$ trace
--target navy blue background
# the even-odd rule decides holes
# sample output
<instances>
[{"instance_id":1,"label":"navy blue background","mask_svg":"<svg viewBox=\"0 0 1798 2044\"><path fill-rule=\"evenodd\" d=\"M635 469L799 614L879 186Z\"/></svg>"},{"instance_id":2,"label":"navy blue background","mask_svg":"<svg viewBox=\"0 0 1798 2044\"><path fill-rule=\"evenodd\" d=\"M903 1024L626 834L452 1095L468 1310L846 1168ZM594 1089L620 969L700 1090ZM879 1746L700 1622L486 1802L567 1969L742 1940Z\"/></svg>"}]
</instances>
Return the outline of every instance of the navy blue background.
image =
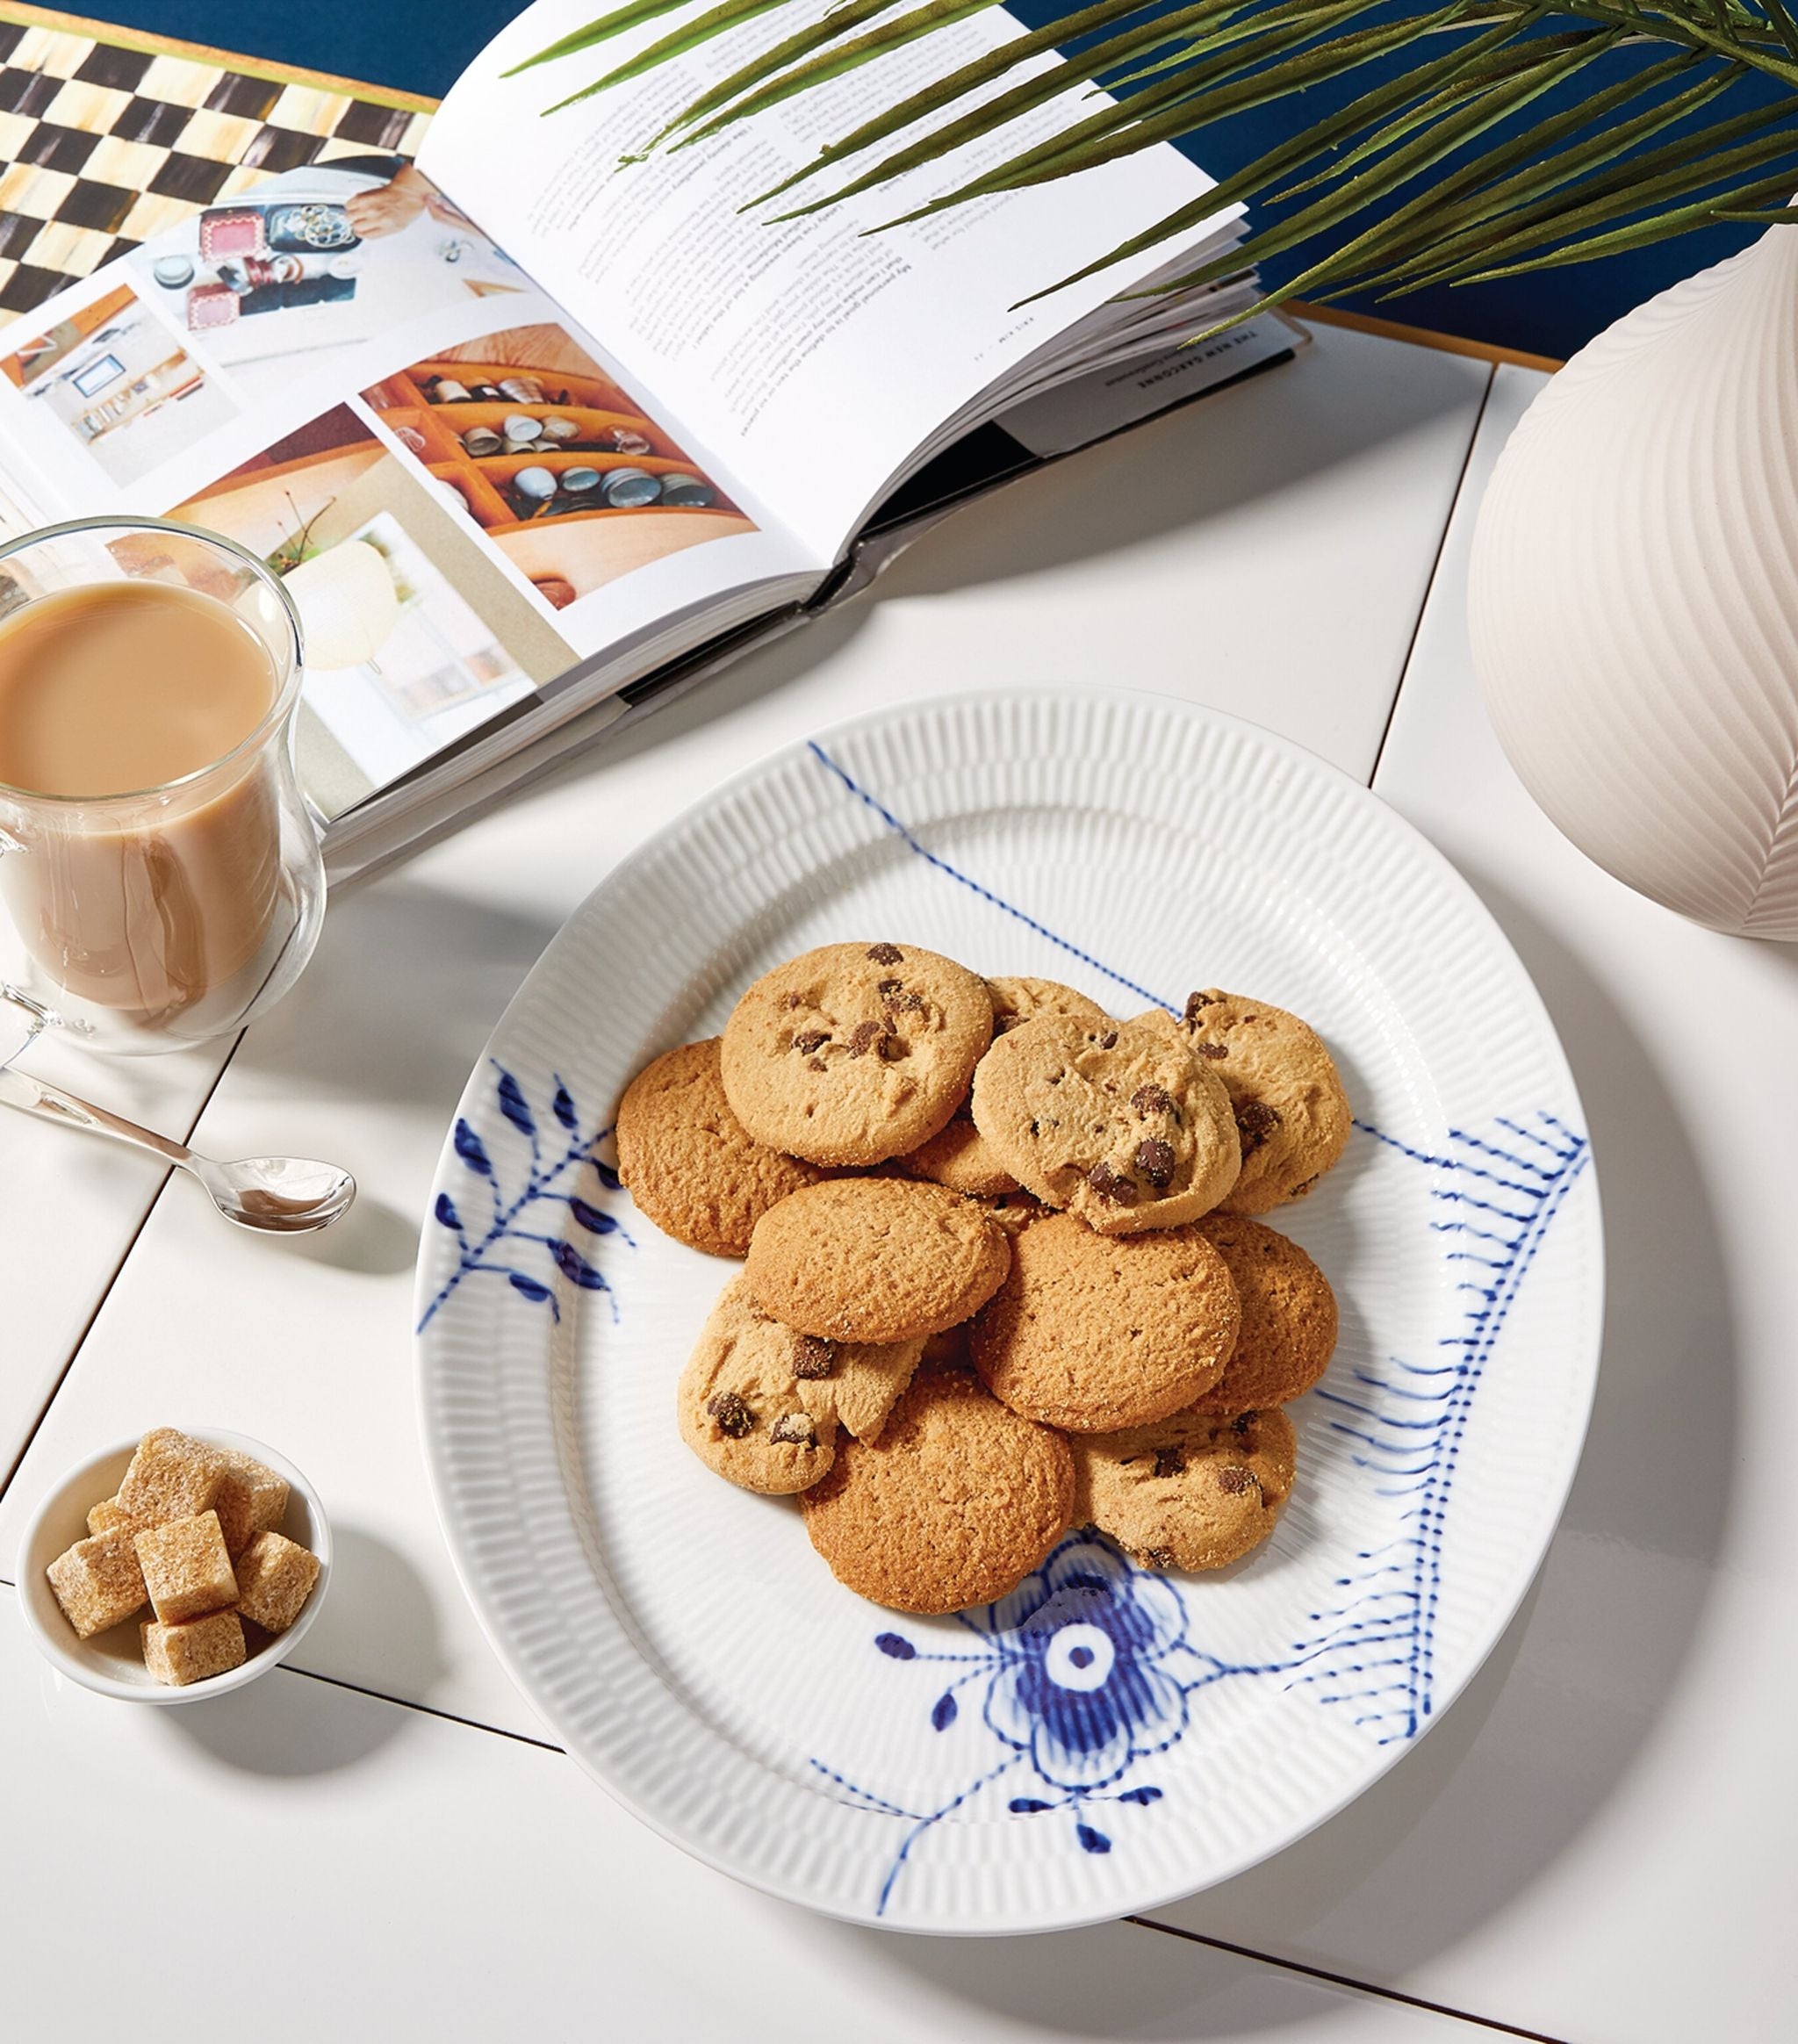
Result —
<instances>
[{"instance_id":1,"label":"navy blue background","mask_svg":"<svg viewBox=\"0 0 1798 2044\"><path fill-rule=\"evenodd\" d=\"M88 9L140 29L440 97L489 39L525 2L514 0L314 0L286 8L251 7L228 0L88 0ZM1679 237L1643 252L1484 285L1424 292L1377 305L1359 299L1344 301L1356 309L1529 352L1564 357L1634 305L1668 284L1728 255L1753 238L1753 228L1722 227ZM1291 121L1288 111L1253 111L1211 130L1201 155L1207 169L1225 175L1282 139ZM1048 11L1023 0L1015 11L1044 19ZM1266 274L1277 280L1287 271L1276 263ZM605 11L606 0L595 0L594 14ZM1557 104L1545 98L1535 112Z\"/></svg>"}]
</instances>

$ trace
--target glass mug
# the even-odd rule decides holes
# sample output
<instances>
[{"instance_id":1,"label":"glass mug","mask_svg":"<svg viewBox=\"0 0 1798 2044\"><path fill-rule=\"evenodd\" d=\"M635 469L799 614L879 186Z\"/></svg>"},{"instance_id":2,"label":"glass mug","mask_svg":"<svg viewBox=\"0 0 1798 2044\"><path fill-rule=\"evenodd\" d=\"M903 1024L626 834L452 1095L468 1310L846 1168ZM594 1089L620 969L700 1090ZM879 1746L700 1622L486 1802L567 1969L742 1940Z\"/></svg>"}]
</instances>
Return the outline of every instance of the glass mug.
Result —
<instances>
[{"instance_id":1,"label":"glass mug","mask_svg":"<svg viewBox=\"0 0 1798 2044\"><path fill-rule=\"evenodd\" d=\"M267 709L242 740L190 773L131 793L52 795L0 781L0 1062L18 1046L8 1017L102 1053L146 1054L176 1049L234 1032L291 989L313 954L323 918L326 888L319 838L296 778L292 738L303 676L299 617L278 576L230 540L164 521L119 516L86 519L46 529L0 546L0 628L11 626L46 598L137 579L192 590L225 606L266 653L272 681Z\"/></svg>"}]
</instances>

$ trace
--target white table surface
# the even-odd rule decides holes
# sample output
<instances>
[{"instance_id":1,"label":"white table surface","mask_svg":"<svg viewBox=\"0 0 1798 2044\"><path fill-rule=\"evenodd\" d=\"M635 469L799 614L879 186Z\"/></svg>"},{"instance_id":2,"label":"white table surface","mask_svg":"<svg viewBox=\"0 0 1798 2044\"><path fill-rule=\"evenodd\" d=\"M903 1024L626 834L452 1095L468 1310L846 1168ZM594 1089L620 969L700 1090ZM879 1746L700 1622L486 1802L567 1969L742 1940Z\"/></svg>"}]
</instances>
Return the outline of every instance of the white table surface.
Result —
<instances>
[{"instance_id":1,"label":"white table surface","mask_svg":"<svg viewBox=\"0 0 1798 2044\"><path fill-rule=\"evenodd\" d=\"M1335 328L1294 364L1018 486L939 528L859 603L732 672L452 840L336 901L312 972L227 1067L82 1071L97 1098L183 1126L224 1155L279 1148L342 1159L364 1187L352 1219L304 1249L229 1234L185 1184L162 1189L78 1138L0 1125L0 1577L36 1498L96 1445L162 1422L241 1430L277 1445L320 1486L338 1542L332 1595L288 1668L238 1695L169 1712L107 1704L61 1682L0 1609L0 2033L97 2039L111 2004L78 2000L108 1840L191 1818L219 1868L247 1841L307 1961L277 1995L251 1941L204 1947L208 1987L271 2038L569 2035L907 2037L1431 2040L1503 2029L1579 2042L1789 2035L1794 1968L1772 1829L1798 1777L1785 1731L1798 1558L1798 1491L1769 1447L1798 1391L1785 1339L1798 1313L1779 1165L1798 1148L1789 1056L1798 987L1788 955L1700 932L1628 894L1563 842L1524 796L1482 722L1465 648L1462 593L1471 517L1494 453L1540 378ZM560 920L644 835L744 762L859 710L998 679L1126 680L1254 716L1356 773L1427 831L1485 896L1541 984L1580 1081L1604 1186L1612 1285L1599 1404L1579 1486L1537 1587L1484 1672L1433 1737L1348 1810L1263 1868L1139 1924L1032 1940L945 1942L848 1931L742 1890L665 1846L572 1768L498 1665L457 1584L427 1496L413 1409L409 1266L446 1119L495 1017ZM194 1931L186 1888L139 1883L110 1947L146 1982ZM144 2037L185 2035L190 2004L146 1992L132 2025Z\"/></svg>"}]
</instances>

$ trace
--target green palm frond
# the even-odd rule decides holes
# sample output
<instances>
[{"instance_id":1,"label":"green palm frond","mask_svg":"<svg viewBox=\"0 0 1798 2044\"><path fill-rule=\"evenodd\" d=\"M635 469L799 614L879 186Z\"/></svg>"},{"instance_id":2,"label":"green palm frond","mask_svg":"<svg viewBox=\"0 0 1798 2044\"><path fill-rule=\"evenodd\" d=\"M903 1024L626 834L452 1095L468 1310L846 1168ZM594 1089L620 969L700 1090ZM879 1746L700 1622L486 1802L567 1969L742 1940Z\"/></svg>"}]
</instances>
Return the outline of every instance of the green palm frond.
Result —
<instances>
[{"instance_id":1,"label":"green palm frond","mask_svg":"<svg viewBox=\"0 0 1798 2044\"><path fill-rule=\"evenodd\" d=\"M903 178L1081 87L1104 91L1046 140L1019 144L996 166L897 217L910 221L988 195L1068 176L1168 140L1197 137L1233 114L1312 95L1292 138L1081 271L1082 277L1183 237L1224 205L1256 202L1286 208L1237 248L1155 288L1186 290L1273 256L1288 256L1296 271L1262 302L1458 285L1597 258L1721 222L1798 223L1783 204L1798 188L1798 0L1442 0L1408 8L1387 0L1094 0L960 66L828 140L816 155L751 204L788 220ZM739 64L684 108L644 148L687 148L994 4L995 0L845 0ZM636 55L555 104L587 97L800 0L726 0L690 11L695 0L633 0L516 67L565 61L669 13L681 19ZM1389 76L1392 58L1410 50L1415 58L1402 76Z\"/></svg>"}]
</instances>

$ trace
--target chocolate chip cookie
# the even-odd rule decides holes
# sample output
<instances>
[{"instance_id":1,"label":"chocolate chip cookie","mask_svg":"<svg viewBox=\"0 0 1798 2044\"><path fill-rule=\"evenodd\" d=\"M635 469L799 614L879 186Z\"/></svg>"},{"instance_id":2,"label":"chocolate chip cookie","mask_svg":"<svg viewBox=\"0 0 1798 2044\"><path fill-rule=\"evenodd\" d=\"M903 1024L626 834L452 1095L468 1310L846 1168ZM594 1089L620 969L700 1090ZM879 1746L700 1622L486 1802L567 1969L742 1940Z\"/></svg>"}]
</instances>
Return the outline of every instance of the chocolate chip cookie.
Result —
<instances>
[{"instance_id":1,"label":"chocolate chip cookie","mask_svg":"<svg viewBox=\"0 0 1798 2044\"><path fill-rule=\"evenodd\" d=\"M944 1128L900 1162L910 1175L929 1179L973 1197L995 1199L1018 1191L1018 1182L974 1123L970 1103L964 1099ZM1105 1024L1110 1019L1096 1002L1058 982L1033 977L998 977L986 981L994 1011L996 1036L1041 1014L1059 1014Z\"/></svg>"},{"instance_id":2,"label":"chocolate chip cookie","mask_svg":"<svg viewBox=\"0 0 1798 2044\"><path fill-rule=\"evenodd\" d=\"M1194 1225L1119 1237L1097 1235L1075 1215L1053 1213L1013 1240L1011 1270L970 1331L975 1367L989 1389L1012 1409L1033 1420L1075 1432L1102 1432L1145 1423L1190 1406L1219 1379L1236 1337L1240 1310L1224 1259Z\"/></svg>"},{"instance_id":3,"label":"chocolate chip cookie","mask_svg":"<svg viewBox=\"0 0 1798 2044\"><path fill-rule=\"evenodd\" d=\"M1098 1003L1057 981L1031 976L989 976L986 982L995 1011L995 1034L1003 1033L1041 1014L1056 1014L1103 1024L1111 1018Z\"/></svg>"},{"instance_id":4,"label":"chocolate chip cookie","mask_svg":"<svg viewBox=\"0 0 1798 2044\"><path fill-rule=\"evenodd\" d=\"M1291 1491L1297 1447L1291 1422L1277 1409L1224 1420L1185 1411L1148 1425L1073 1441L1076 1469L1075 1518L1109 1534L1140 1564L1152 1569L1213 1570L1233 1563L1268 1537Z\"/></svg>"},{"instance_id":5,"label":"chocolate chip cookie","mask_svg":"<svg viewBox=\"0 0 1798 2044\"><path fill-rule=\"evenodd\" d=\"M1239 1169L1240 1148L1227 1096L1206 1062L1193 1057L1163 1016L1116 1023L1044 1013L997 1036L974 1073L973 1119L996 1155L1025 1188L1051 1206L1071 1210L1101 1234L1123 1234L1176 1226L1210 1211L1230 1192Z\"/></svg>"},{"instance_id":6,"label":"chocolate chip cookie","mask_svg":"<svg viewBox=\"0 0 1798 2044\"><path fill-rule=\"evenodd\" d=\"M892 1343L932 1335L969 1318L997 1289L1011 1261L1009 1238L976 1204L933 1184L895 1177L845 1177L802 1189L765 1213L756 1228L744 1269L751 1292L764 1311L799 1331L827 1340Z\"/></svg>"},{"instance_id":7,"label":"chocolate chip cookie","mask_svg":"<svg viewBox=\"0 0 1798 2044\"><path fill-rule=\"evenodd\" d=\"M1013 1414L966 1374L926 1369L917 1373L877 1443L845 1441L830 1475L801 1500L807 1532L840 1582L874 1602L908 1612L937 1615L989 1602L1005 1595L1039 1563L1069 1524L1075 1480L1072 1453L1062 1436Z\"/></svg>"},{"instance_id":8,"label":"chocolate chip cookie","mask_svg":"<svg viewBox=\"0 0 1798 2044\"><path fill-rule=\"evenodd\" d=\"M711 1470L743 1488L775 1495L800 1492L819 1480L833 1466L838 1433L833 1421L822 1423L806 1407L796 1365L795 1335L758 1308L741 1275L728 1285L713 1308L678 1385L677 1409L681 1438Z\"/></svg>"},{"instance_id":9,"label":"chocolate chip cookie","mask_svg":"<svg viewBox=\"0 0 1798 2044\"><path fill-rule=\"evenodd\" d=\"M1334 1063L1320 1037L1297 1016L1264 1002L1210 988L1190 994L1179 1027L1197 1056L1206 1061L1225 1085L1239 1135L1241 1167L1233 1189L1219 1204L1228 1213L1257 1215L1306 1193L1341 1156L1351 1126L1350 1109Z\"/></svg>"},{"instance_id":10,"label":"chocolate chip cookie","mask_svg":"<svg viewBox=\"0 0 1798 2044\"><path fill-rule=\"evenodd\" d=\"M617 1109L616 1134L620 1174L640 1210L668 1234L708 1254L741 1258L746 1254L754 1225L763 1213L792 1191L824 1176L820 1167L769 1148L750 1135L730 1108L722 1083L719 1039L714 1038L680 1047L654 1060L630 1083Z\"/></svg>"},{"instance_id":11,"label":"chocolate chip cookie","mask_svg":"<svg viewBox=\"0 0 1798 2044\"><path fill-rule=\"evenodd\" d=\"M992 1037L992 1005L984 982L953 961L912 946L882 942L829 945L779 965L746 990L726 1025L722 1045L722 1079L731 1108L755 1140L824 1166L868 1166L916 1149L946 1125L964 1097L973 1069Z\"/></svg>"},{"instance_id":12,"label":"chocolate chip cookie","mask_svg":"<svg viewBox=\"0 0 1798 2044\"><path fill-rule=\"evenodd\" d=\"M1235 1345L1220 1380L1197 1402L1198 1412L1219 1416L1281 1406L1301 1395L1322 1376L1335 1346L1339 1324L1334 1294L1322 1271L1300 1246L1255 1219L1213 1213L1196 1225L1225 1260L1238 1296L1241 1319Z\"/></svg>"}]
</instances>

